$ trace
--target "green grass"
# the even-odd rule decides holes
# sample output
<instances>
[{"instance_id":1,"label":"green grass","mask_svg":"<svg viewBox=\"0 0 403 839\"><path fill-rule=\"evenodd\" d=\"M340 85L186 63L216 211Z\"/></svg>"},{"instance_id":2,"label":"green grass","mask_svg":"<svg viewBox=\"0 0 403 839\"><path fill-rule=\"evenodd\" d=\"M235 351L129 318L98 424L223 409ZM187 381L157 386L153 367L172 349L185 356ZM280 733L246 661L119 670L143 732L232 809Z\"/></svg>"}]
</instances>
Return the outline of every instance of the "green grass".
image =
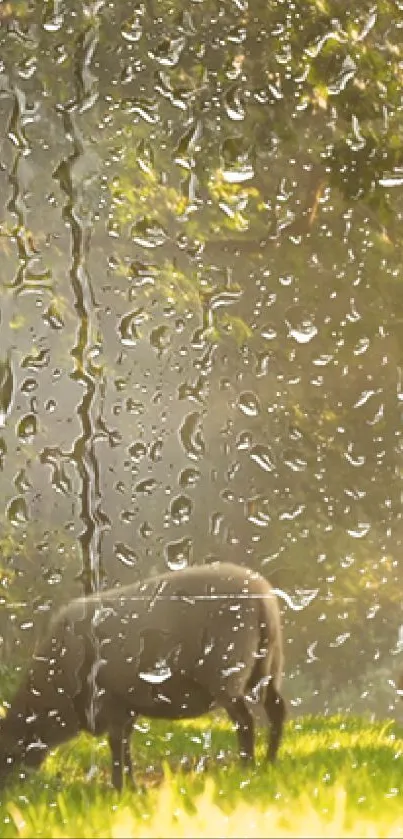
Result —
<instances>
[{"instance_id":1,"label":"green grass","mask_svg":"<svg viewBox=\"0 0 403 839\"><path fill-rule=\"evenodd\" d=\"M211 718L178 724L142 721L143 731L134 732L132 748L139 791L125 790L121 797L110 788L109 752L106 742L83 736L61 748L47 759L41 770L22 782L17 781L0 795L0 837L61 837L227 837L312 836L403 837L403 729L394 723L371 723L361 718L339 717L304 717L288 724L276 767L265 766L262 761L265 750L264 734L259 732L256 769L243 770L237 761L235 734L226 722ZM195 765L202 754L212 756L206 773L196 772ZM195 761L187 772L180 765L184 755ZM98 767L94 775L90 767Z\"/></svg>"}]
</instances>

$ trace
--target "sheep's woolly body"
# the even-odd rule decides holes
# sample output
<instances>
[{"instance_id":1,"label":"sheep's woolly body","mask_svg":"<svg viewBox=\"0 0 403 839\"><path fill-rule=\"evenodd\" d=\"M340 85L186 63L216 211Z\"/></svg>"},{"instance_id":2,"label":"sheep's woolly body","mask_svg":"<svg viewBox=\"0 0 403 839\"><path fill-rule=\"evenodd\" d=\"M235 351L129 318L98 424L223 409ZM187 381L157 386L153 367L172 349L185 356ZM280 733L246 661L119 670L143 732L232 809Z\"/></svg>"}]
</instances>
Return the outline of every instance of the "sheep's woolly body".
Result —
<instances>
[{"instance_id":1,"label":"sheep's woolly body","mask_svg":"<svg viewBox=\"0 0 403 839\"><path fill-rule=\"evenodd\" d=\"M246 759L253 758L253 719L244 697L249 696L262 700L272 727L269 757L274 759L281 736L285 705L279 693L282 667L282 643L278 603L270 584L256 572L226 563L214 563L165 574L139 583L74 600L62 609L51 623L48 637L35 654L28 674L16 694L1 728L0 772L4 777L11 762L39 765L48 750L84 730L97 734L108 731L113 759L113 783L120 788L122 781L122 765L130 774L131 764L128 741L132 724L137 715L175 719L200 716L215 706L224 707L237 726L241 755Z\"/></svg>"}]
</instances>

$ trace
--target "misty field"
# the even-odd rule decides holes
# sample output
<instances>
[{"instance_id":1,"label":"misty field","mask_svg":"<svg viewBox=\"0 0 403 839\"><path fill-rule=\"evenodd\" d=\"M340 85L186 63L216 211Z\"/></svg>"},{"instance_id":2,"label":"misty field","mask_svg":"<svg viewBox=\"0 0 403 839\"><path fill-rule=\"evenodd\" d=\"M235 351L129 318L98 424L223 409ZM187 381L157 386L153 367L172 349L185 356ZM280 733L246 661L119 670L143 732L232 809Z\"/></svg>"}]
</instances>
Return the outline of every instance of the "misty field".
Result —
<instances>
[{"instance_id":1,"label":"misty field","mask_svg":"<svg viewBox=\"0 0 403 839\"><path fill-rule=\"evenodd\" d=\"M110 788L109 751L106 742L82 735L50 756L41 770L23 782L17 780L1 795L0 816L0 836L5 837L190 837L285 837L289 836L312 837L403 837L402 762L403 728L392 722L371 723L361 717L305 717L288 723L277 767L266 767L261 762L265 749L264 733L259 731L257 750L257 767L244 771L236 759L236 740L230 725L223 721L211 718L178 724L143 721L132 737L138 791L125 790L121 797ZM205 772L199 771L205 755L210 759Z\"/></svg>"}]
</instances>

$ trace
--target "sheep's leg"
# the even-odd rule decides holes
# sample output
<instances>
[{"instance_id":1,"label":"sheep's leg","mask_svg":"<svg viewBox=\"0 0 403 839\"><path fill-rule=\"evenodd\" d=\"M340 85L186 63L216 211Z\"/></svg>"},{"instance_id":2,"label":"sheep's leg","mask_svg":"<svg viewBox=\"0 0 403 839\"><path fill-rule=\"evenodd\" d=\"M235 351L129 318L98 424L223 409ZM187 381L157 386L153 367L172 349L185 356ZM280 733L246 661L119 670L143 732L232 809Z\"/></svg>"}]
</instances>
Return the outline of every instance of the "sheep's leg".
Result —
<instances>
[{"instance_id":1,"label":"sheep's leg","mask_svg":"<svg viewBox=\"0 0 403 839\"><path fill-rule=\"evenodd\" d=\"M264 707L270 726L270 734L267 755L267 760L271 762L275 761L278 749L282 738L284 722L286 714L286 709L285 702L274 686L271 680L266 689L266 693L264 701Z\"/></svg>"},{"instance_id":2,"label":"sheep's leg","mask_svg":"<svg viewBox=\"0 0 403 839\"><path fill-rule=\"evenodd\" d=\"M252 714L248 708L244 697L236 697L229 700L224 706L232 722L236 723L238 738L239 748L241 760L246 763L254 763L254 722Z\"/></svg>"},{"instance_id":3,"label":"sheep's leg","mask_svg":"<svg viewBox=\"0 0 403 839\"><path fill-rule=\"evenodd\" d=\"M131 787L135 786L133 774L133 767L131 753L131 746L130 741L134 719L132 718L125 726L123 730L123 758L124 772L126 776L127 781Z\"/></svg>"},{"instance_id":4,"label":"sheep's leg","mask_svg":"<svg viewBox=\"0 0 403 839\"><path fill-rule=\"evenodd\" d=\"M123 729L121 727L110 730L108 738L112 759L112 783L116 790L121 791L123 786Z\"/></svg>"}]
</instances>

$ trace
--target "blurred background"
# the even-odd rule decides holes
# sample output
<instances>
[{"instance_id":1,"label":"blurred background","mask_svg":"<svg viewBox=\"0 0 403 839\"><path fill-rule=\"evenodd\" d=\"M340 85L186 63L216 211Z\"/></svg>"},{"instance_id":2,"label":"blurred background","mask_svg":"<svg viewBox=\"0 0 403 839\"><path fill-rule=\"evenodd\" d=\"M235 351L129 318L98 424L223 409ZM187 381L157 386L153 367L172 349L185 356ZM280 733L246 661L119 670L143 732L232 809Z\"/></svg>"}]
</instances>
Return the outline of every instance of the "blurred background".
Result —
<instances>
[{"instance_id":1,"label":"blurred background","mask_svg":"<svg viewBox=\"0 0 403 839\"><path fill-rule=\"evenodd\" d=\"M2 0L0 14L0 680L12 685L55 609L70 596L137 580L157 571L221 559L258 568L280 592L285 638L285 692L292 713L351 711L388 717L398 713L393 682L403 645L402 584L402 416L403 6L395 0L346 4L336 0L165 0L76 2L72 0Z\"/></svg>"}]
</instances>

